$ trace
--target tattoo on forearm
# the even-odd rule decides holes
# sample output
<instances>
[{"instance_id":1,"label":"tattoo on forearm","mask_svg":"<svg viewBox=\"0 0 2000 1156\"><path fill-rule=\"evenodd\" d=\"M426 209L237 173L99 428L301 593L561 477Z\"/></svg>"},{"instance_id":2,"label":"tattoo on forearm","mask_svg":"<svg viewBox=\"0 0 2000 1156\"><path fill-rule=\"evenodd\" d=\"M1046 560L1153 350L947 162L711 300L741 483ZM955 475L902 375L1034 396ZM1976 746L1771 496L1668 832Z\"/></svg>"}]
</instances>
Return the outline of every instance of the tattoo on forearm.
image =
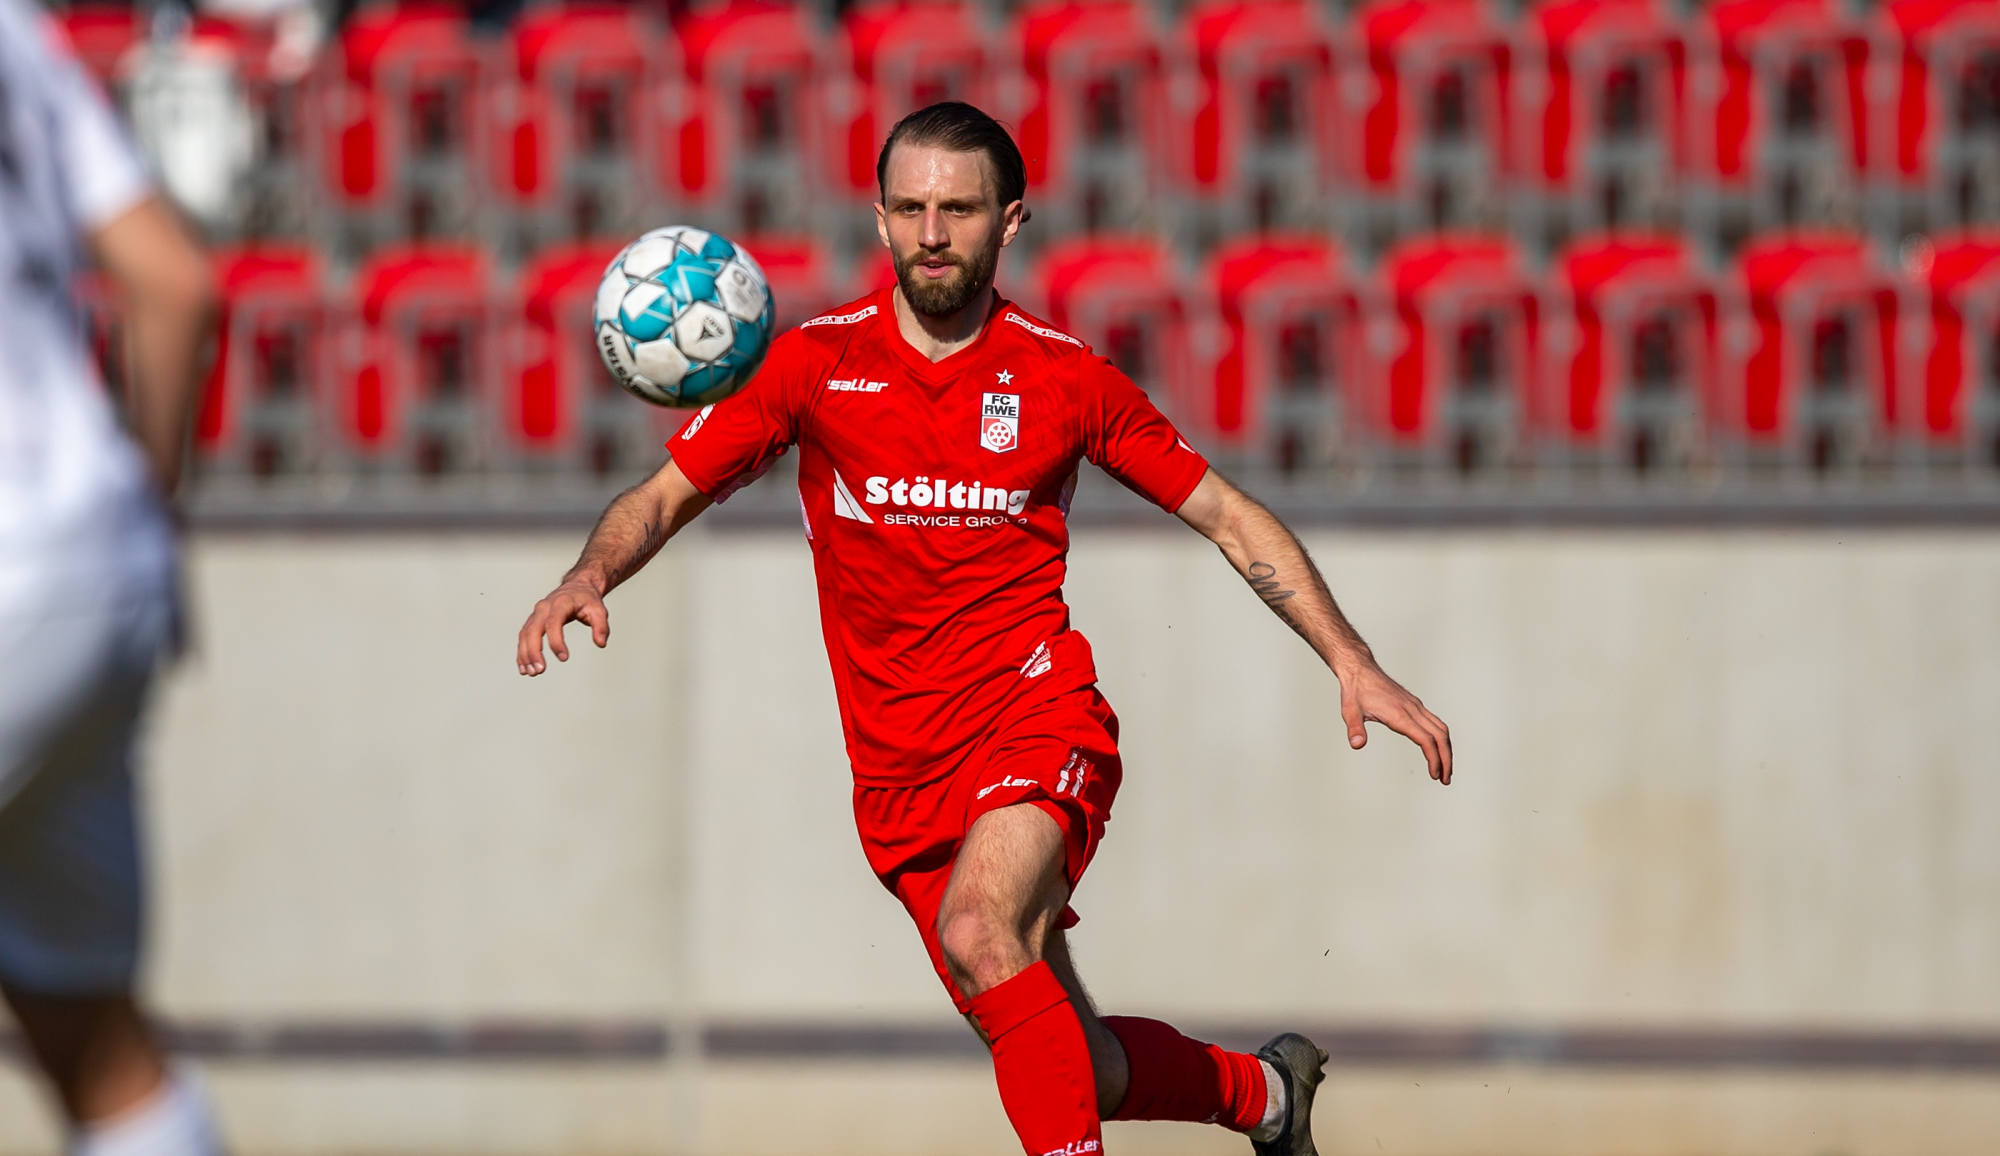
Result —
<instances>
[{"instance_id":1,"label":"tattoo on forearm","mask_svg":"<svg viewBox=\"0 0 2000 1156\"><path fill-rule=\"evenodd\" d=\"M1239 540L1258 552L1273 551L1284 557L1299 588L1287 588L1274 563L1253 560L1244 567L1244 578L1267 606L1284 622L1318 651L1331 665L1337 652L1349 652L1372 662L1367 645L1344 616L1302 542L1256 501L1240 494L1250 510L1239 522Z\"/></svg>"},{"instance_id":2,"label":"tattoo on forearm","mask_svg":"<svg viewBox=\"0 0 2000 1156\"><path fill-rule=\"evenodd\" d=\"M642 496L642 484L627 491L611 503L600 518L576 564L565 577L565 582L591 570L601 575L606 592L636 574L666 542L673 532L672 519L660 516Z\"/></svg>"},{"instance_id":3,"label":"tattoo on forearm","mask_svg":"<svg viewBox=\"0 0 2000 1156\"><path fill-rule=\"evenodd\" d=\"M1282 584L1278 578L1276 568L1271 564L1260 561L1252 561L1247 568L1247 579L1255 592L1268 604L1277 609L1278 604L1295 596L1296 590L1281 589Z\"/></svg>"},{"instance_id":4,"label":"tattoo on forearm","mask_svg":"<svg viewBox=\"0 0 2000 1156\"><path fill-rule=\"evenodd\" d=\"M1277 576L1276 567L1266 562L1252 561L1247 568L1246 579L1252 588L1270 609L1284 622L1304 638L1305 634L1300 622L1286 605L1287 601L1295 597L1296 590L1282 588L1282 583Z\"/></svg>"},{"instance_id":5,"label":"tattoo on forearm","mask_svg":"<svg viewBox=\"0 0 2000 1156\"><path fill-rule=\"evenodd\" d=\"M641 521L641 538L637 552L616 560L610 568L609 573L613 585L621 584L646 563L662 544L659 523L650 517Z\"/></svg>"}]
</instances>

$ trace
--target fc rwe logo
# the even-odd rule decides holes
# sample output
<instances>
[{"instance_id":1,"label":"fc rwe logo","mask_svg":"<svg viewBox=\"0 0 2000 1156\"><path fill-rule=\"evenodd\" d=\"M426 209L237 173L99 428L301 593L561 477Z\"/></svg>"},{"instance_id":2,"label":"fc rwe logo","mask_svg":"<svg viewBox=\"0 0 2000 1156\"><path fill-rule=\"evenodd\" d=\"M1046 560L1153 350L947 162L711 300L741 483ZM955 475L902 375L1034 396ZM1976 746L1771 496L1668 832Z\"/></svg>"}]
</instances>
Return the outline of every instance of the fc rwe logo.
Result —
<instances>
[{"instance_id":1,"label":"fc rwe logo","mask_svg":"<svg viewBox=\"0 0 2000 1156\"><path fill-rule=\"evenodd\" d=\"M982 397L981 411L979 421L979 443L982 448L995 452L1009 452L1019 444L1020 395L1009 394L985 393Z\"/></svg>"}]
</instances>

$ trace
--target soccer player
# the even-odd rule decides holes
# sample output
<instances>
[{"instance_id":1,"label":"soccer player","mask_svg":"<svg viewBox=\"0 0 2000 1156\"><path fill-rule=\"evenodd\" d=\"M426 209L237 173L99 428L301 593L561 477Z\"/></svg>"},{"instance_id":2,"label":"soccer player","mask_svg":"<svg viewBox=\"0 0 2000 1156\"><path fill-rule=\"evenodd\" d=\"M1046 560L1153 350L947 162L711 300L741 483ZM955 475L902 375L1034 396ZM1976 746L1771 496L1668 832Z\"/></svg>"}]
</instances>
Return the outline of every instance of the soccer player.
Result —
<instances>
[{"instance_id":1,"label":"soccer player","mask_svg":"<svg viewBox=\"0 0 2000 1156\"><path fill-rule=\"evenodd\" d=\"M1072 967L1063 930L1077 922L1067 904L1101 839L1121 775L1117 719L1097 689L1089 643L1071 628L1061 595L1068 538L1065 517L1080 460L1088 459L1210 538L1268 606L1315 649L1337 676L1350 745L1364 745L1368 720L1384 724L1422 746L1433 779L1449 783L1452 759L1446 726L1384 672L1340 611L1298 540L1268 511L1212 471L1131 381L1076 340L998 297L992 286L998 256L1027 220L1023 158L1003 128L975 107L935 104L898 122L879 154L878 231L893 255L897 284L809 321L777 339L761 374L742 393L701 411L668 443L673 457L657 474L613 500L563 582L535 607L518 638L517 667L526 676L545 671L544 644L566 662L565 624L583 621L601 648L610 636L604 595L640 568L680 527L798 446L800 494L854 782L854 810L871 868L911 914L944 987L990 1048L1002 1103L1029 1156L1076 1156L1101 1150L1101 1119L1205 1120L1248 1134L1260 1156L1313 1156L1310 1107L1327 1056L1299 1034L1283 1033L1252 1057L1196 1041L1155 1020L1098 1015Z\"/></svg>"},{"instance_id":2,"label":"soccer player","mask_svg":"<svg viewBox=\"0 0 2000 1156\"><path fill-rule=\"evenodd\" d=\"M0 0L0 648L10 659L0 674L0 986L42 1071L54 1086L77 1156L207 1156L218 1149L206 1103L187 1082L169 1071L132 998L142 901L131 765L135 728L155 667L173 644L177 619L176 548L163 497L176 487L214 297L206 259L152 191L110 108L38 7L27 0ZM127 408L137 445L120 424L81 336L71 280L90 255L124 288L132 368Z\"/></svg>"}]
</instances>

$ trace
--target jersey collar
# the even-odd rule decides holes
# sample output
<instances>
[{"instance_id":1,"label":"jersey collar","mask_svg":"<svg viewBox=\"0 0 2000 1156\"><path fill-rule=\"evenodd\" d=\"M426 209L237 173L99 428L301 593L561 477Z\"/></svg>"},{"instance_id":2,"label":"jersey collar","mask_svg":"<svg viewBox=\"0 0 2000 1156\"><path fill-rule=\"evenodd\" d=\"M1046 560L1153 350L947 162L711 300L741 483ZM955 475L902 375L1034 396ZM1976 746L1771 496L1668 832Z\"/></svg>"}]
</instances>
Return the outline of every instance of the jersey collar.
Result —
<instances>
[{"instance_id":1,"label":"jersey collar","mask_svg":"<svg viewBox=\"0 0 2000 1156\"><path fill-rule=\"evenodd\" d=\"M883 338L911 372L928 381L935 382L951 379L974 352L981 349L1002 317L1012 306L1011 302L995 290L995 304L981 330L971 342L939 361L932 362L920 355L902 335L896 318L893 300L895 291L893 286L880 290L878 321L883 327Z\"/></svg>"}]
</instances>

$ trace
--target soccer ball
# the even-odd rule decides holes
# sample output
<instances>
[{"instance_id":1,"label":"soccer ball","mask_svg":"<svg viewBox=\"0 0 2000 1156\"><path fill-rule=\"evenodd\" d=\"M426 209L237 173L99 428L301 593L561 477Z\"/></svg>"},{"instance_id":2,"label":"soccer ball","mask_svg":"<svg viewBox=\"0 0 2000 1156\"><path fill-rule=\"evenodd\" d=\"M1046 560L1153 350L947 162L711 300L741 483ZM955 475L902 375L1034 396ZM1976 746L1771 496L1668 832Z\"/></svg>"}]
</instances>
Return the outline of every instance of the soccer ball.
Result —
<instances>
[{"instance_id":1,"label":"soccer ball","mask_svg":"<svg viewBox=\"0 0 2000 1156\"><path fill-rule=\"evenodd\" d=\"M608 370L625 390L651 404L674 407L701 407L723 399L748 384L761 364L772 340L774 305L765 274L749 254L720 235L687 226L672 226L649 231L624 249L606 268L596 298L593 316L598 350Z\"/></svg>"}]
</instances>

